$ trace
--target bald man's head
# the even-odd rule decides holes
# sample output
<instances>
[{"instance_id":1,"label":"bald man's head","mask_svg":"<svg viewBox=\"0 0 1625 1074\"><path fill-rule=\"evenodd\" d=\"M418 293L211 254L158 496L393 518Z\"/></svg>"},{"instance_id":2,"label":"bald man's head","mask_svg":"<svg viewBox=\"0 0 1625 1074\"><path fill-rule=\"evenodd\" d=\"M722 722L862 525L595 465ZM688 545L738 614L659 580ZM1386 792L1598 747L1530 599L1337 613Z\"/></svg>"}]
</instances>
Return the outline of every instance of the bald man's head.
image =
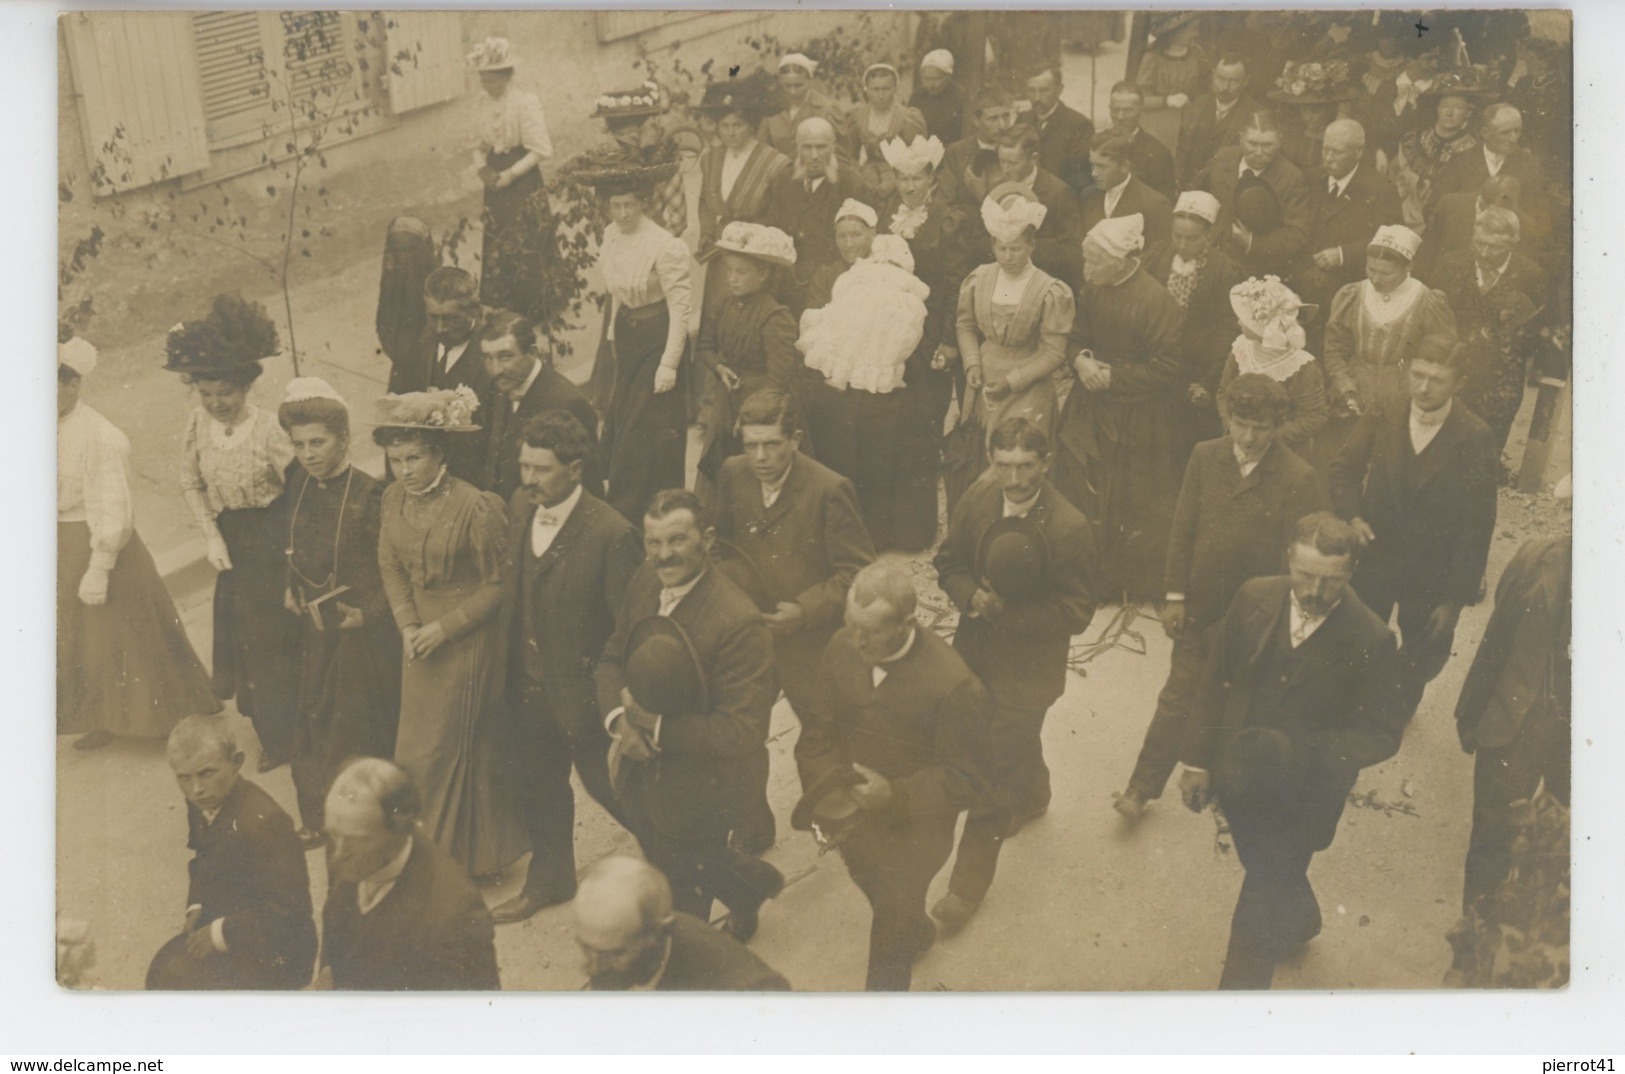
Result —
<instances>
[{"instance_id":1,"label":"bald man's head","mask_svg":"<svg viewBox=\"0 0 1625 1074\"><path fill-rule=\"evenodd\" d=\"M581 882L574 903L577 940L583 955L585 969L596 990L623 990L650 979L664 958L667 934L673 918L672 894L665 876L647 862L617 855L598 862Z\"/></svg>"},{"instance_id":2,"label":"bald man's head","mask_svg":"<svg viewBox=\"0 0 1625 1074\"><path fill-rule=\"evenodd\" d=\"M329 869L339 880L359 882L389 863L402 849L414 831L419 806L418 797L409 775L395 764L376 758L362 758L341 769L326 797L324 830L330 840Z\"/></svg>"},{"instance_id":3,"label":"bald man's head","mask_svg":"<svg viewBox=\"0 0 1625 1074\"><path fill-rule=\"evenodd\" d=\"M1365 147L1365 132L1363 127L1356 119L1337 119L1328 125L1323 135L1322 152L1322 165L1329 177L1341 181L1358 165Z\"/></svg>"}]
</instances>

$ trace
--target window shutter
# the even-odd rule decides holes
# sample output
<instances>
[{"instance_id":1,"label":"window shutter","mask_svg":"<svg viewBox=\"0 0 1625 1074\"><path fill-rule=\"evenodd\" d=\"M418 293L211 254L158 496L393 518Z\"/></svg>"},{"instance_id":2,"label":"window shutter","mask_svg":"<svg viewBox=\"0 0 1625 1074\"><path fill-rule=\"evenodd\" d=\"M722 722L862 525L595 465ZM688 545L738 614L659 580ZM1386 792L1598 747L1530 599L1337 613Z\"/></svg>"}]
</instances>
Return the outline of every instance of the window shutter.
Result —
<instances>
[{"instance_id":1,"label":"window shutter","mask_svg":"<svg viewBox=\"0 0 1625 1074\"><path fill-rule=\"evenodd\" d=\"M209 140L217 142L258 126L270 110L269 89L265 63L262 14L254 11L194 12L192 18Z\"/></svg>"},{"instance_id":2,"label":"window shutter","mask_svg":"<svg viewBox=\"0 0 1625 1074\"><path fill-rule=\"evenodd\" d=\"M397 114L456 98L464 92L466 77L460 13L453 11L395 11L385 15L389 99L391 111Z\"/></svg>"},{"instance_id":3,"label":"window shutter","mask_svg":"<svg viewBox=\"0 0 1625 1074\"><path fill-rule=\"evenodd\" d=\"M75 84L80 95L80 115L98 194L135 188L205 169L209 162L204 104L190 13L97 11L63 15L64 33Z\"/></svg>"},{"instance_id":4,"label":"window shutter","mask_svg":"<svg viewBox=\"0 0 1625 1074\"><path fill-rule=\"evenodd\" d=\"M356 68L348 41L345 14L337 11L284 11L277 14L281 33L285 74L295 100L314 100L322 110L351 87Z\"/></svg>"}]
</instances>

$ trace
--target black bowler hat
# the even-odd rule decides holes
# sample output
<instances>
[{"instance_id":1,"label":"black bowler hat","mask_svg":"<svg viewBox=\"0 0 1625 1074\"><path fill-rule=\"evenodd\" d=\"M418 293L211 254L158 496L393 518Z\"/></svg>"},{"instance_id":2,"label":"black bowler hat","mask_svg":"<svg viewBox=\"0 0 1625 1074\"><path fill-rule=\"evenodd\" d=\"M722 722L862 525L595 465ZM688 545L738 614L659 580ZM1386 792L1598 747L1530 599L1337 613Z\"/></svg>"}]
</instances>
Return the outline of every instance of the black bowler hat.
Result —
<instances>
[{"instance_id":1,"label":"black bowler hat","mask_svg":"<svg viewBox=\"0 0 1625 1074\"><path fill-rule=\"evenodd\" d=\"M712 552L712 561L722 574L744 591L762 612L773 612L777 611L777 602L772 597L769 585L757 562L737 545L718 537L714 542Z\"/></svg>"},{"instance_id":2,"label":"black bowler hat","mask_svg":"<svg viewBox=\"0 0 1625 1074\"><path fill-rule=\"evenodd\" d=\"M1261 177L1250 171L1238 181L1234 194L1235 217L1251 231L1258 234L1267 234L1280 227L1283 220L1282 208L1275 190Z\"/></svg>"},{"instance_id":3,"label":"black bowler hat","mask_svg":"<svg viewBox=\"0 0 1625 1074\"><path fill-rule=\"evenodd\" d=\"M864 821L864 812L850 789L865 782L865 777L851 766L847 765L834 769L816 782L803 795L793 809L791 821L792 829L813 832L822 851L838 845Z\"/></svg>"},{"instance_id":4,"label":"black bowler hat","mask_svg":"<svg viewBox=\"0 0 1625 1074\"><path fill-rule=\"evenodd\" d=\"M1024 601L1037 599L1044 594L1049 564L1049 548L1042 529L1028 516L1010 516L997 519L985 529L978 544L976 559L978 578L986 582L1001 599L1008 601Z\"/></svg>"},{"instance_id":5,"label":"black bowler hat","mask_svg":"<svg viewBox=\"0 0 1625 1074\"><path fill-rule=\"evenodd\" d=\"M1214 789L1222 808L1273 811L1290 809L1302 790L1306 772L1306 758L1287 733L1276 728L1253 727L1240 730L1223 747L1214 769Z\"/></svg>"},{"instance_id":6,"label":"black bowler hat","mask_svg":"<svg viewBox=\"0 0 1625 1074\"><path fill-rule=\"evenodd\" d=\"M638 706L653 714L671 717L702 711L708 705L708 690L703 668L691 639L679 624L668 616L652 615L634 625L627 637L625 674L627 687Z\"/></svg>"}]
</instances>

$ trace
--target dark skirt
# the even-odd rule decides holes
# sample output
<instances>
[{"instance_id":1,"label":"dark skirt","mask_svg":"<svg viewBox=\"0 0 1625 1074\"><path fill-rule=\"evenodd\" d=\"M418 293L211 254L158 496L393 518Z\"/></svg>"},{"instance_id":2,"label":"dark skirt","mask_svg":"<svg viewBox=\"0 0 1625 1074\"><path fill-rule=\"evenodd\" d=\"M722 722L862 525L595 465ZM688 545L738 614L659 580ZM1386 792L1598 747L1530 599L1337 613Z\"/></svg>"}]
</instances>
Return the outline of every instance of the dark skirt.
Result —
<instances>
[{"instance_id":1,"label":"dark skirt","mask_svg":"<svg viewBox=\"0 0 1625 1074\"><path fill-rule=\"evenodd\" d=\"M341 762L356 755L393 759L400 712L403 646L391 618L365 622L359 629L339 630L337 608L327 614L319 630L309 614L302 616L302 660L299 675L299 695L291 765L302 825L314 831L323 825L325 796Z\"/></svg>"},{"instance_id":2,"label":"dark skirt","mask_svg":"<svg viewBox=\"0 0 1625 1074\"><path fill-rule=\"evenodd\" d=\"M186 634L177 611L139 534L132 534L110 575L107 602L92 608L78 598L79 583L90 562L90 530L84 522L59 522L57 568L57 733L74 734L98 730L135 737L164 737L183 716L218 712L223 708L210 689L209 679Z\"/></svg>"},{"instance_id":3,"label":"dark skirt","mask_svg":"<svg viewBox=\"0 0 1625 1074\"><path fill-rule=\"evenodd\" d=\"M297 619L287 611L284 602L287 572L282 550L287 536L278 511L268 508L221 511L216 519L232 562L232 569L218 575L214 603L214 691L222 701L235 697L238 710L252 721L263 753L283 761L291 755L294 717L298 697L299 631Z\"/></svg>"},{"instance_id":4,"label":"dark skirt","mask_svg":"<svg viewBox=\"0 0 1625 1074\"><path fill-rule=\"evenodd\" d=\"M541 326L547 319L542 308L545 291L543 273L553 226L551 210L539 166L502 189L487 188L484 196L481 301L486 307L513 310ZM522 145L503 153L488 153L486 162L489 169L502 172L529 153Z\"/></svg>"},{"instance_id":5,"label":"dark skirt","mask_svg":"<svg viewBox=\"0 0 1625 1074\"><path fill-rule=\"evenodd\" d=\"M901 392L897 430L896 459L896 502L893 521L896 546L904 552L915 552L935 545L939 519L938 485L941 474L945 420L954 389L952 371L930 369L930 360L936 349L935 341L927 341L911 359L905 372L906 386Z\"/></svg>"},{"instance_id":6,"label":"dark skirt","mask_svg":"<svg viewBox=\"0 0 1625 1074\"><path fill-rule=\"evenodd\" d=\"M677 388L662 394L654 393L654 380L665 347L670 319L665 303L656 303L634 310L623 307L616 316L613 348L615 379L605 417L602 455L607 461L607 501L636 526L641 528L646 507L659 490L684 487L687 438L685 406L688 360L679 364Z\"/></svg>"},{"instance_id":7,"label":"dark skirt","mask_svg":"<svg viewBox=\"0 0 1625 1074\"><path fill-rule=\"evenodd\" d=\"M896 531L896 513L900 484L898 466L899 427L904 411L903 392L877 393L855 389L840 391L822 383L808 394L808 424L819 451L818 460L852 481L863 519L877 552L893 551L902 547Z\"/></svg>"}]
</instances>

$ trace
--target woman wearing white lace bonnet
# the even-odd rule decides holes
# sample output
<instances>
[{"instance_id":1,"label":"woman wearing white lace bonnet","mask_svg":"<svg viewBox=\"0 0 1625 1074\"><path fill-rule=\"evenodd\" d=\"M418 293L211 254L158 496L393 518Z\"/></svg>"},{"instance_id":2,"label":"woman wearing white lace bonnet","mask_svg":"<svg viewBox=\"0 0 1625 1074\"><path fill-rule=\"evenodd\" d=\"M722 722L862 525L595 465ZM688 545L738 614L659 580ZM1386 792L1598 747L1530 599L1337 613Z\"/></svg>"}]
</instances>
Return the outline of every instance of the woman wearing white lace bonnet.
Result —
<instances>
[{"instance_id":1,"label":"woman wearing white lace bonnet","mask_svg":"<svg viewBox=\"0 0 1625 1074\"><path fill-rule=\"evenodd\" d=\"M1303 348L1307 339L1298 319L1301 311L1314 312L1314 307L1305 305L1294 292L1274 276L1249 279L1231 290L1231 306L1244 333L1236 339L1221 378L1218 402L1221 419L1227 424L1230 416L1224 391L1238 375L1257 372L1283 384L1291 398L1287 416L1277 436L1280 442L1306 459L1316 433L1325 425L1328 415L1324 378L1318 360Z\"/></svg>"}]
</instances>

